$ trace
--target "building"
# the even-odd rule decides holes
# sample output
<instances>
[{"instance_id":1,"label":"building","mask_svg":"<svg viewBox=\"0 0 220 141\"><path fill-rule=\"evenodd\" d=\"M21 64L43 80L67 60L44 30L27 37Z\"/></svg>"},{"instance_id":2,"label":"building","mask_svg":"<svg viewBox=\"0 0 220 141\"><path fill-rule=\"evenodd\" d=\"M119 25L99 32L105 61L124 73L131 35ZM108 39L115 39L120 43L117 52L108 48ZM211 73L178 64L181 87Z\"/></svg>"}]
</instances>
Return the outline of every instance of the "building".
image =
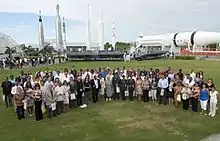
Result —
<instances>
[{"instance_id":1,"label":"building","mask_svg":"<svg viewBox=\"0 0 220 141\"><path fill-rule=\"evenodd\" d=\"M16 47L18 44L14 41L16 40L14 40L9 36L5 34L0 32L0 54L3 55L5 53L7 45L9 47Z\"/></svg>"}]
</instances>

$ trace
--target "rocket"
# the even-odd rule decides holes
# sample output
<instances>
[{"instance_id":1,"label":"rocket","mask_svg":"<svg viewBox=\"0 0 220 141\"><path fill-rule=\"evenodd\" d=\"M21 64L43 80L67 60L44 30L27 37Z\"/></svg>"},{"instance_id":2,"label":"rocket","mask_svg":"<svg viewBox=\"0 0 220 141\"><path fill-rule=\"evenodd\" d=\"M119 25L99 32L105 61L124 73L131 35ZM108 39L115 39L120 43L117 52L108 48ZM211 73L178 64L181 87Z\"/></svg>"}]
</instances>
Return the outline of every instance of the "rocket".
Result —
<instances>
[{"instance_id":1,"label":"rocket","mask_svg":"<svg viewBox=\"0 0 220 141\"><path fill-rule=\"evenodd\" d=\"M66 50L66 27L65 18L63 16L63 49Z\"/></svg>"},{"instance_id":2,"label":"rocket","mask_svg":"<svg viewBox=\"0 0 220 141\"><path fill-rule=\"evenodd\" d=\"M56 30L56 43L57 49L61 49L59 50L63 51L63 47L62 32L62 25L60 16L59 12L60 6L59 8L59 4L57 4L56 9L57 13L56 18L56 24L55 28L56 26L55 32Z\"/></svg>"},{"instance_id":3,"label":"rocket","mask_svg":"<svg viewBox=\"0 0 220 141\"><path fill-rule=\"evenodd\" d=\"M113 22L112 27L112 44L113 50L116 50L115 45L115 35L116 37L115 30L115 22Z\"/></svg>"},{"instance_id":4,"label":"rocket","mask_svg":"<svg viewBox=\"0 0 220 141\"><path fill-rule=\"evenodd\" d=\"M88 5L88 13L87 17L88 15L87 19L88 17L87 22L87 28L86 32L87 36L87 46L86 50L90 50L91 48L91 34L90 21L90 12L91 8L89 4Z\"/></svg>"},{"instance_id":5,"label":"rocket","mask_svg":"<svg viewBox=\"0 0 220 141\"><path fill-rule=\"evenodd\" d=\"M101 7L100 9L100 13L99 28L99 44L100 50L104 50L104 26L103 15L103 11Z\"/></svg>"},{"instance_id":6,"label":"rocket","mask_svg":"<svg viewBox=\"0 0 220 141\"><path fill-rule=\"evenodd\" d=\"M136 43L138 43L138 46L144 45L161 44L162 44L166 46L171 46L171 48L175 48L188 47L192 46L193 48L193 52L194 52L196 47L200 47L206 45L215 44L219 43L220 39L220 33L218 32L199 31L194 31L190 32L186 32L174 33L160 35L146 36L141 37L143 38L138 38Z\"/></svg>"},{"instance_id":7,"label":"rocket","mask_svg":"<svg viewBox=\"0 0 220 141\"><path fill-rule=\"evenodd\" d=\"M39 10L39 17L38 30L38 34L39 46L39 50L41 50L44 46L44 36L43 23L41 14L41 10Z\"/></svg>"}]
</instances>

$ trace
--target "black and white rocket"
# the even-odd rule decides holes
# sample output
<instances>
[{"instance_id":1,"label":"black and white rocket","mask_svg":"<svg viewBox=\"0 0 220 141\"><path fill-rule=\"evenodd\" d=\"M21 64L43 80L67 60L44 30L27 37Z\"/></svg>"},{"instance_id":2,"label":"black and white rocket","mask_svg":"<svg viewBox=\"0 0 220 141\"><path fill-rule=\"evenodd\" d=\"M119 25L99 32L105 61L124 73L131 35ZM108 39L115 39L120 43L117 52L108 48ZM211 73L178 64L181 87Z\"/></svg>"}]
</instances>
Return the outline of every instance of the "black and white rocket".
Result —
<instances>
[{"instance_id":1,"label":"black and white rocket","mask_svg":"<svg viewBox=\"0 0 220 141\"><path fill-rule=\"evenodd\" d=\"M99 28L98 27L99 35L99 48L100 50L104 50L104 26L103 15L103 11L101 7L100 9L100 13Z\"/></svg>"},{"instance_id":2,"label":"black and white rocket","mask_svg":"<svg viewBox=\"0 0 220 141\"><path fill-rule=\"evenodd\" d=\"M56 27L55 25L56 29L55 28L56 35L56 48L62 51L63 51L63 47L62 32L62 24L59 12L60 6L59 8L59 4L57 4L56 9L57 14L56 17Z\"/></svg>"},{"instance_id":3,"label":"black and white rocket","mask_svg":"<svg viewBox=\"0 0 220 141\"><path fill-rule=\"evenodd\" d=\"M38 36L39 46L39 50L41 50L44 46L44 34L43 23L41 14L41 10L39 10L39 17L38 30Z\"/></svg>"},{"instance_id":4,"label":"black and white rocket","mask_svg":"<svg viewBox=\"0 0 220 141\"><path fill-rule=\"evenodd\" d=\"M63 19L63 49L66 50L66 24L64 16Z\"/></svg>"}]
</instances>

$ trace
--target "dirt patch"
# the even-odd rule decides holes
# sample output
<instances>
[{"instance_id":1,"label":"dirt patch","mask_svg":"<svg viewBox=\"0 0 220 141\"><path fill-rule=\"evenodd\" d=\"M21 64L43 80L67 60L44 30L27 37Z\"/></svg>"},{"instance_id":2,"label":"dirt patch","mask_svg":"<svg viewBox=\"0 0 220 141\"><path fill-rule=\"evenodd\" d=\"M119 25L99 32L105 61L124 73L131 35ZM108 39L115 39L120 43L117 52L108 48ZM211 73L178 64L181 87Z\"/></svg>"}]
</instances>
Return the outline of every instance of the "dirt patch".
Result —
<instances>
[{"instance_id":1,"label":"dirt patch","mask_svg":"<svg viewBox=\"0 0 220 141\"><path fill-rule=\"evenodd\" d=\"M154 129L155 127L153 126L157 124L156 123L148 120L141 120L143 121L139 121L127 123L120 126L119 125L119 129L126 128L131 128L146 129Z\"/></svg>"}]
</instances>

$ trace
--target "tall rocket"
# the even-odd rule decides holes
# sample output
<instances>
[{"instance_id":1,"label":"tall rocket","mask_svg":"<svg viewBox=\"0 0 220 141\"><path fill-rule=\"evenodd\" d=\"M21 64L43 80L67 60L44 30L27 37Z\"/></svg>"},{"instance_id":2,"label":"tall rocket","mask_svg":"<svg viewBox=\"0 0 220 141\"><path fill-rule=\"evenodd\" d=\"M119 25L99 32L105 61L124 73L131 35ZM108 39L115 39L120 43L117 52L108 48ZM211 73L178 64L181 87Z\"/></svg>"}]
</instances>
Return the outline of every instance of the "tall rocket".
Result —
<instances>
[{"instance_id":1,"label":"tall rocket","mask_svg":"<svg viewBox=\"0 0 220 141\"><path fill-rule=\"evenodd\" d=\"M104 50L104 26L103 15L103 11L101 7L100 9L100 13L99 28L99 44L100 50Z\"/></svg>"},{"instance_id":2,"label":"tall rocket","mask_svg":"<svg viewBox=\"0 0 220 141\"><path fill-rule=\"evenodd\" d=\"M113 50L116 50L115 45L115 35L116 37L115 30L115 22L113 22L112 27L112 44Z\"/></svg>"},{"instance_id":3,"label":"tall rocket","mask_svg":"<svg viewBox=\"0 0 220 141\"><path fill-rule=\"evenodd\" d=\"M90 25L91 27L90 22L90 12L91 8L89 4L88 5L88 13L87 17L88 15L87 19L88 17L87 22L87 31L86 29L87 37L87 46L86 50L91 50L91 30Z\"/></svg>"},{"instance_id":4,"label":"tall rocket","mask_svg":"<svg viewBox=\"0 0 220 141\"><path fill-rule=\"evenodd\" d=\"M57 49L61 49L59 50L63 51L63 47L62 32L62 25L60 16L59 12L60 6L59 8L59 4L57 4L56 9L57 13L56 18L56 30L55 28L56 34L56 43Z\"/></svg>"},{"instance_id":5,"label":"tall rocket","mask_svg":"<svg viewBox=\"0 0 220 141\"><path fill-rule=\"evenodd\" d=\"M41 50L44 46L44 34L43 25L41 13L41 10L39 10L39 17L38 30L38 34L39 46L39 50Z\"/></svg>"},{"instance_id":6,"label":"tall rocket","mask_svg":"<svg viewBox=\"0 0 220 141\"><path fill-rule=\"evenodd\" d=\"M66 50L66 27L65 18L63 16L63 49Z\"/></svg>"}]
</instances>

